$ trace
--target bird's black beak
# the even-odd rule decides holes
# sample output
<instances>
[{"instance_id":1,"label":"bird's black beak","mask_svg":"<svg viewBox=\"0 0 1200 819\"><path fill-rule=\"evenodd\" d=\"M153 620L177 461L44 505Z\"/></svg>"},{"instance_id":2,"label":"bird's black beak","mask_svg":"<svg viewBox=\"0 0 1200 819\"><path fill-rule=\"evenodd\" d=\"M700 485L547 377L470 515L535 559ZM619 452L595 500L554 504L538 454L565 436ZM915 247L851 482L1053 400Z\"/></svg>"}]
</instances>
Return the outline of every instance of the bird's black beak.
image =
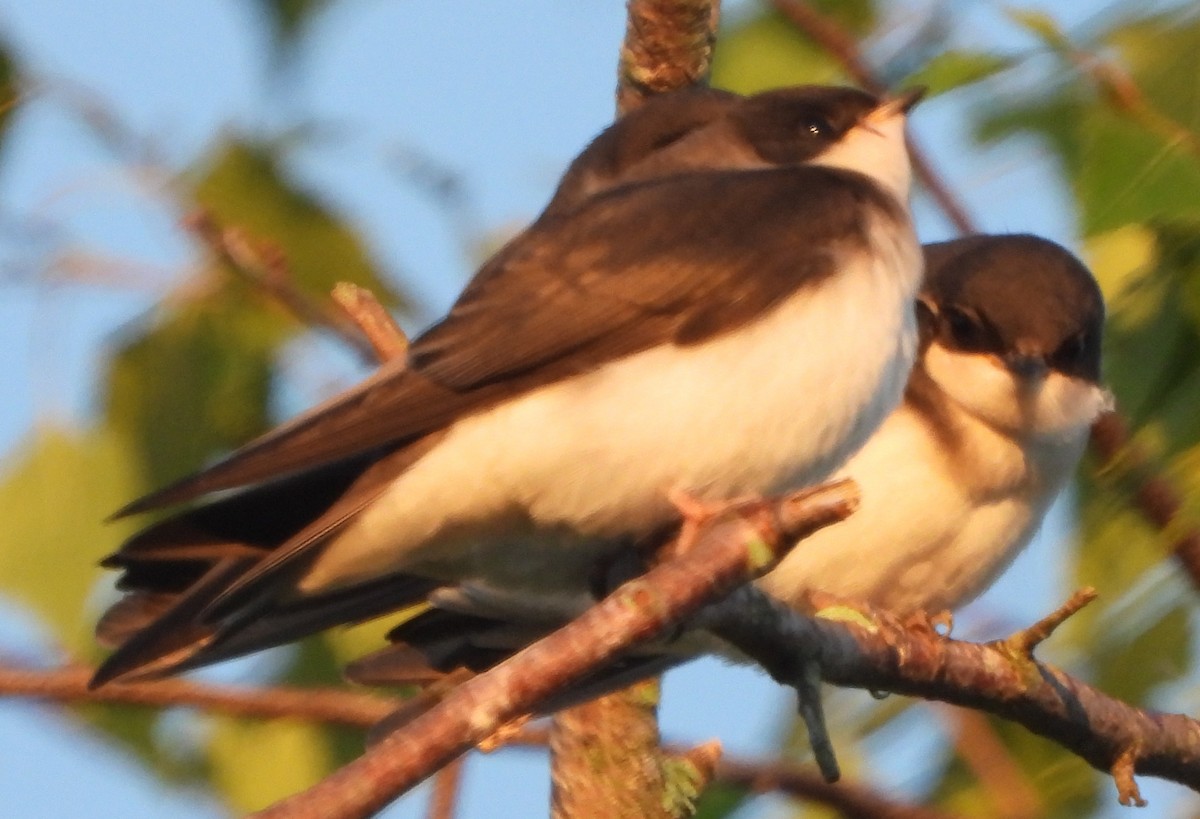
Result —
<instances>
[{"instance_id":1,"label":"bird's black beak","mask_svg":"<svg viewBox=\"0 0 1200 819\"><path fill-rule=\"evenodd\" d=\"M1044 356L1021 353L1010 353L1002 358L1007 369L1023 381L1041 381L1047 374L1049 369Z\"/></svg>"},{"instance_id":2,"label":"bird's black beak","mask_svg":"<svg viewBox=\"0 0 1200 819\"><path fill-rule=\"evenodd\" d=\"M915 106L925 93L926 89L924 86L919 86L892 97L886 97L860 121L859 125L877 134L881 133L875 126L879 123L890 120L896 117L904 117L911 108Z\"/></svg>"},{"instance_id":3,"label":"bird's black beak","mask_svg":"<svg viewBox=\"0 0 1200 819\"><path fill-rule=\"evenodd\" d=\"M894 96L885 97L876 108L868 114L868 118L876 121L886 119L893 116L907 114L924 96L927 90L926 86L917 86Z\"/></svg>"},{"instance_id":4,"label":"bird's black beak","mask_svg":"<svg viewBox=\"0 0 1200 819\"><path fill-rule=\"evenodd\" d=\"M904 91L898 96L893 99L899 110L905 113L909 112L913 108L923 99L929 89L924 85L911 88Z\"/></svg>"}]
</instances>

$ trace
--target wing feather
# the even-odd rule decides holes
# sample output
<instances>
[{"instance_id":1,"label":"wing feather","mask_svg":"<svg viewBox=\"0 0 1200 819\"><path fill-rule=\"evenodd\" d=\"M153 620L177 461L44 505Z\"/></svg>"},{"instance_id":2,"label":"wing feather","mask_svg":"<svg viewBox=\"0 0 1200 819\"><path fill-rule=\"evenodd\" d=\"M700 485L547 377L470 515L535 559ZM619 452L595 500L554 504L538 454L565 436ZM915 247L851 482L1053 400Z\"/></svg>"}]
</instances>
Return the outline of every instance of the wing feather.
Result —
<instances>
[{"instance_id":1,"label":"wing feather","mask_svg":"<svg viewBox=\"0 0 1200 819\"><path fill-rule=\"evenodd\" d=\"M863 175L826 168L799 166L756 171L691 173L618 188L595 195L567 213L547 214L505 247L483 267L444 320L414 341L407 361L392 362L358 386L250 443L222 462L130 504L118 516L193 500L214 492L267 482L360 456L379 457L509 397L600 366L613 359L665 343L695 344L754 320L799 288L815 284L836 272L836 261L847 244L865 244L868 211L900 212L899 205Z\"/></svg>"}]
</instances>

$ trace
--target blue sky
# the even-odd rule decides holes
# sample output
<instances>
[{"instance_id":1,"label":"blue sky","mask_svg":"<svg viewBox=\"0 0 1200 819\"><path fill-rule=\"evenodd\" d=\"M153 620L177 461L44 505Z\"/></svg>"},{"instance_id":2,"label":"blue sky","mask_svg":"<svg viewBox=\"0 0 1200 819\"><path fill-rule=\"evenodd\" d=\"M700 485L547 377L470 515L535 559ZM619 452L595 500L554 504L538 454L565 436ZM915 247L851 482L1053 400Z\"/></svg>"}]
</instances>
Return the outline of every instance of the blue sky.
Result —
<instances>
[{"instance_id":1,"label":"blue sky","mask_svg":"<svg viewBox=\"0 0 1200 819\"><path fill-rule=\"evenodd\" d=\"M345 0L320 16L297 56L295 73L282 83L268 78L268 36L249 3L232 0L38 0L0 0L0 33L50 91L23 110L0 158L0 343L5 401L0 404L0 451L11 451L39 421L86 423L94 401L94 374L111 333L143 312L194 257L170 210L163 207L152 167L133 173L64 111L55 97L76 86L137 133L148 136L167 167L178 168L197 158L223 127L270 135L305 111L330 137L294 153L293 172L362 231L376 260L418 294L421 310L409 323L413 330L445 309L479 259L465 239L519 227L539 211L565 163L612 117L615 58L624 27L624 4L615 0L529 0L522 2ZM0 803L14 816L220 816L220 807L162 788L69 722L23 704L0 702ZM1016 142L982 151L963 134L963 112L977 100L959 94L918 108L913 128L987 230L1029 230L1072 244L1072 214L1047 161L1034 143ZM720 737L730 751L767 751L790 697L752 671L705 661L675 673L668 680L663 720L668 735L684 739ZM1055 546L1067 533L1060 521L964 619L964 630L989 622L1024 622L1045 610L1060 592L1062 559ZM534 754L513 752L472 759L463 818L542 815L546 804L544 765ZM438 162L465 180L471 210L451 218L398 172L403 156L414 152ZM10 607L0 630L0 652L34 656L45 647L35 628ZM968 12L965 36L979 43L1016 42L1019 36L998 26L996 8L979 3ZM881 781L904 791L914 784L910 766L879 746L865 750ZM310 366L346 381L356 376L345 360L320 345L306 345ZM916 209L923 238L935 241L951 233L942 219L920 200ZM292 411L315 399L312 384L300 378L285 391L284 407ZM424 800L410 796L387 816L420 816ZM1088 2L1067 10L1081 19L1098 7ZM1031 93L1016 78L1003 92ZM97 273L96 258L116 263Z\"/></svg>"}]
</instances>

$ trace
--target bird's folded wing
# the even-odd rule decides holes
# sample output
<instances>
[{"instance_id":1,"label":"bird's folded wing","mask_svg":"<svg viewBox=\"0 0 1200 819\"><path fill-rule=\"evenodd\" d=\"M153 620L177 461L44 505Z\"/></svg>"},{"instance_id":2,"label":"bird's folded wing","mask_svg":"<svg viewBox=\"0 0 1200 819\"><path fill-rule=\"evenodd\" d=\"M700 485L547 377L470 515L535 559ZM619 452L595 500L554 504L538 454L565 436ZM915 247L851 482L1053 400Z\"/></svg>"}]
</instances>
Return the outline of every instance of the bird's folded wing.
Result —
<instances>
[{"instance_id":1,"label":"bird's folded wing","mask_svg":"<svg viewBox=\"0 0 1200 819\"><path fill-rule=\"evenodd\" d=\"M379 450L380 455L504 399L657 345L697 343L750 322L799 289L835 273L841 253L866 240L863 202L893 213L897 206L870 181L856 174L809 166L770 170L688 174L614 189L591 198L569 213L544 217L504 248L480 271L445 319L414 342L407 362L390 363L358 386L265 435L215 465L128 505L118 516L187 501L218 491L253 485Z\"/></svg>"}]
</instances>

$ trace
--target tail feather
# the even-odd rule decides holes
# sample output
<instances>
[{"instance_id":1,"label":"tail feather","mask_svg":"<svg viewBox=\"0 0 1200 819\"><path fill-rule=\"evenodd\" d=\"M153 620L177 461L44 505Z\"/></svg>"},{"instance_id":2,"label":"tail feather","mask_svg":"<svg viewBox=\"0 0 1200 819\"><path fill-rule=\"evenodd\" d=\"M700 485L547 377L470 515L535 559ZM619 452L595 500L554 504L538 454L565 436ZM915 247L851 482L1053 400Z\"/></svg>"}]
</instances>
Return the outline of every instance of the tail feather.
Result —
<instances>
[{"instance_id":1,"label":"tail feather","mask_svg":"<svg viewBox=\"0 0 1200 819\"><path fill-rule=\"evenodd\" d=\"M118 647L99 669L90 684L95 687L114 680L158 676L211 664L293 641L332 627L365 621L408 607L423 600L436 583L421 577L396 575L313 597L289 599L285 592L276 599L266 598L258 607L242 611L233 617L212 622L204 615L221 591L254 566L254 560L230 558L215 565L183 594L134 592L106 611L96 630L100 641Z\"/></svg>"},{"instance_id":2,"label":"tail feather","mask_svg":"<svg viewBox=\"0 0 1200 819\"><path fill-rule=\"evenodd\" d=\"M150 676L172 670L194 655L213 639L217 629L200 621L199 616L218 591L252 565L252 558L227 558L216 563L187 591L179 595L165 612L128 638L99 668L89 683L91 689L117 679Z\"/></svg>"},{"instance_id":3,"label":"tail feather","mask_svg":"<svg viewBox=\"0 0 1200 819\"><path fill-rule=\"evenodd\" d=\"M106 567L122 570L116 586L127 594L103 615L96 629L100 642L118 647L93 678L93 687L115 679L155 675L196 667L301 638L336 625L370 619L423 599L435 583L410 576L394 576L316 595L300 595L295 589L296 578L327 543L328 534L353 516L391 474L388 469L402 470L418 453L396 452L381 461L362 459L214 499L142 529L102 562ZM259 578L250 592L228 605L227 594L251 578Z\"/></svg>"},{"instance_id":4,"label":"tail feather","mask_svg":"<svg viewBox=\"0 0 1200 819\"><path fill-rule=\"evenodd\" d=\"M252 610L223 625L216 638L175 670L197 667L298 640L336 626L351 625L387 615L421 602L437 582L410 575L394 575L314 597L275 601L268 607Z\"/></svg>"},{"instance_id":5,"label":"tail feather","mask_svg":"<svg viewBox=\"0 0 1200 819\"><path fill-rule=\"evenodd\" d=\"M430 685L435 692L448 680L459 680L487 671L553 631L562 623L516 623L455 611L431 608L400 624L387 635L392 645L354 661L347 666L345 674L350 681L372 686ZM664 672L688 659L688 655L668 652L664 644L656 643L617 659L608 665L589 674L564 691L540 703L536 711L543 715L574 706ZM372 733L375 739L405 724L436 701L423 696L413 703L407 703L395 714L385 719Z\"/></svg>"},{"instance_id":6,"label":"tail feather","mask_svg":"<svg viewBox=\"0 0 1200 819\"><path fill-rule=\"evenodd\" d=\"M160 592L130 592L108 608L101 617L95 628L97 641L106 648L115 649L129 640L138 632L144 629L157 619L165 615L178 601L180 595Z\"/></svg>"}]
</instances>

